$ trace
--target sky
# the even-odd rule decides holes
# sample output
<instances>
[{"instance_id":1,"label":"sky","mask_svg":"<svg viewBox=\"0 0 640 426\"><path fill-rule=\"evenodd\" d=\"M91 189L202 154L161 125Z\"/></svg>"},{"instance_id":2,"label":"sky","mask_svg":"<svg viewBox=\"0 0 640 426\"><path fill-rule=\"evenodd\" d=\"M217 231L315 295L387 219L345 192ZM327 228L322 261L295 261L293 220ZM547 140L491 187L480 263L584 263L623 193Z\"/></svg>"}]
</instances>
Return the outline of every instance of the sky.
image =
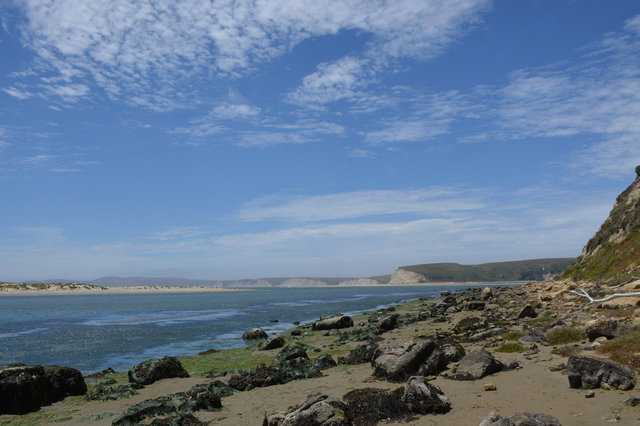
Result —
<instances>
[{"instance_id":1,"label":"sky","mask_svg":"<svg viewBox=\"0 0 640 426\"><path fill-rule=\"evenodd\" d=\"M59 279L87 280L105 276L173 276L216 280L267 277L350 277L388 274L401 265L441 262L477 263L549 257L575 257L607 216L618 194L633 181L640 158L640 3L636 0L139 0L0 0L0 281Z\"/></svg>"}]
</instances>

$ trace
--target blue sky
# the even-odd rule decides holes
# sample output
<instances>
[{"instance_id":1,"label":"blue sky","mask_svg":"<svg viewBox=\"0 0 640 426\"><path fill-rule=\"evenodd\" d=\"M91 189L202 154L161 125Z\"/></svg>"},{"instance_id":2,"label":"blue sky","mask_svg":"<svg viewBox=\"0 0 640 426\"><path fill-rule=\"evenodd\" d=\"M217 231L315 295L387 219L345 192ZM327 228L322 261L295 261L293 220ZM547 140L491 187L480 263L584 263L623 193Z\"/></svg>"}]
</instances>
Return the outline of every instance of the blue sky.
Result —
<instances>
[{"instance_id":1,"label":"blue sky","mask_svg":"<svg viewBox=\"0 0 640 426\"><path fill-rule=\"evenodd\" d=\"M109 0L4 0L0 8L0 280L91 279L106 275L180 276L190 278L227 279L282 276L361 276L391 273L398 265L449 261L469 263L577 255L608 214L616 196L633 180L640 157L640 2L633 0L446 0L293 0L155 1Z\"/></svg>"}]
</instances>

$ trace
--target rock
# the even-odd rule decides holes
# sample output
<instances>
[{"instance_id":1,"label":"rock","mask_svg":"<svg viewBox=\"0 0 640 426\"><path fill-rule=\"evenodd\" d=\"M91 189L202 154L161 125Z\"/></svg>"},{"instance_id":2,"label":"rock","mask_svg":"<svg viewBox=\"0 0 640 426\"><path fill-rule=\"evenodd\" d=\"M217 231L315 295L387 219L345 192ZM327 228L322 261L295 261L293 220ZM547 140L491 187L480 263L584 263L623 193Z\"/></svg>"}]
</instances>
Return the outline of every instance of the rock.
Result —
<instances>
[{"instance_id":1,"label":"rock","mask_svg":"<svg viewBox=\"0 0 640 426\"><path fill-rule=\"evenodd\" d=\"M136 388L135 384L127 384L115 385L115 386L103 384L97 385L90 389L85 396L86 401L87 400L108 401L113 400L125 399L137 394Z\"/></svg>"},{"instance_id":2,"label":"rock","mask_svg":"<svg viewBox=\"0 0 640 426\"><path fill-rule=\"evenodd\" d=\"M267 366L263 364L257 367L247 370L239 372L231 377L228 382L228 386L235 390L244 391L259 387L265 387L284 383L284 379L282 376L280 369L274 366Z\"/></svg>"},{"instance_id":3,"label":"rock","mask_svg":"<svg viewBox=\"0 0 640 426\"><path fill-rule=\"evenodd\" d=\"M640 398L634 397L630 397L623 401L624 406L635 407L639 405L640 405Z\"/></svg>"},{"instance_id":4,"label":"rock","mask_svg":"<svg viewBox=\"0 0 640 426\"><path fill-rule=\"evenodd\" d=\"M489 338L501 335L506 333L507 331L506 329L499 327L495 327L469 336L468 341L475 342L485 340Z\"/></svg>"},{"instance_id":5,"label":"rock","mask_svg":"<svg viewBox=\"0 0 640 426\"><path fill-rule=\"evenodd\" d=\"M291 331L291 336L301 336L302 334L302 330L298 329L294 329L292 330Z\"/></svg>"},{"instance_id":6,"label":"rock","mask_svg":"<svg viewBox=\"0 0 640 426\"><path fill-rule=\"evenodd\" d=\"M374 342L368 342L368 343L359 345L352 349L346 358L341 357L337 360L339 364L353 365L365 363L372 361L374 355L378 348L378 344Z\"/></svg>"},{"instance_id":7,"label":"rock","mask_svg":"<svg viewBox=\"0 0 640 426\"><path fill-rule=\"evenodd\" d=\"M273 362L274 365L281 365L284 361L291 360L297 358L302 358L309 359L306 350L308 346L301 343L294 343L284 346L283 348L276 356Z\"/></svg>"},{"instance_id":8,"label":"rock","mask_svg":"<svg viewBox=\"0 0 640 426\"><path fill-rule=\"evenodd\" d=\"M420 367L429 356L433 353L437 346L435 342L430 340L415 340L406 342L396 341L392 341L380 346L375 353L371 362L374 372L374 376L383 377L392 381L396 381L403 380L417 373Z\"/></svg>"},{"instance_id":9,"label":"rock","mask_svg":"<svg viewBox=\"0 0 640 426\"><path fill-rule=\"evenodd\" d=\"M504 365L498 361L489 352L484 349L480 349L466 355L461 360L457 368L454 378L458 380L476 380L486 376L504 370Z\"/></svg>"},{"instance_id":10,"label":"rock","mask_svg":"<svg viewBox=\"0 0 640 426\"><path fill-rule=\"evenodd\" d=\"M62 400L68 396L85 394L87 390L86 384L80 371L69 367L47 366L18 366L0 369L0 414L24 414L36 411L42 406Z\"/></svg>"},{"instance_id":11,"label":"rock","mask_svg":"<svg viewBox=\"0 0 640 426\"><path fill-rule=\"evenodd\" d=\"M535 318L539 315L537 313L531 305L525 305L520 312L517 317L517 319L530 318Z\"/></svg>"},{"instance_id":12,"label":"rock","mask_svg":"<svg viewBox=\"0 0 640 426\"><path fill-rule=\"evenodd\" d=\"M186 392L180 392L163 396L153 399L143 401L130 407L111 423L115 426L127 426L139 424L143 420L147 418L161 415L180 414L189 414L195 411L204 410L214 410L222 407L221 401L219 396L212 392L204 385L194 387Z\"/></svg>"},{"instance_id":13,"label":"rock","mask_svg":"<svg viewBox=\"0 0 640 426\"><path fill-rule=\"evenodd\" d=\"M619 422L621 418L618 414L614 413L610 413L602 417L602 420L609 422Z\"/></svg>"},{"instance_id":14,"label":"rock","mask_svg":"<svg viewBox=\"0 0 640 426\"><path fill-rule=\"evenodd\" d=\"M492 412L480 422L479 426L562 426L559 420L549 414L543 413L538 413L534 414L525 412L521 413L517 413L508 418L504 418L496 412Z\"/></svg>"},{"instance_id":15,"label":"rock","mask_svg":"<svg viewBox=\"0 0 640 426\"><path fill-rule=\"evenodd\" d=\"M95 373L85 376L87 378L102 378L107 375L109 375L115 373L115 371L111 368L110 367L108 368Z\"/></svg>"},{"instance_id":16,"label":"rock","mask_svg":"<svg viewBox=\"0 0 640 426\"><path fill-rule=\"evenodd\" d=\"M286 342L285 338L282 336L277 336L270 339L264 341L259 344L258 345L258 349L261 350L271 350L281 348L285 346Z\"/></svg>"},{"instance_id":17,"label":"rock","mask_svg":"<svg viewBox=\"0 0 640 426\"><path fill-rule=\"evenodd\" d=\"M398 419L405 415L408 410L405 404L401 400L403 393L403 388L398 388L394 390L389 390L369 388L362 388L353 390L344 395L343 399L347 406L346 414L353 425L375 425L381 420L391 420Z\"/></svg>"},{"instance_id":18,"label":"rock","mask_svg":"<svg viewBox=\"0 0 640 426\"><path fill-rule=\"evenodd\" d=\"M519 341L524 342L529 342L541 344L547 344L547 339L545 334L543 331L533 328L529 328L526 335L519 339Z\"/></svg>"},{"instance_id":19,"label":"rock","mask_svg":"<svg viewBox=\"0 0 640 426\"><path fill-rule=\"evenodd\" d=\"M183 367L176 357L165 356L163 359L153 359L145 361L139 364L132 369L128 371L129 382L141 385L148 385L162 379L169 378L185 378L190 377L188 373Z\"/></svg>"},{"instance_id":20,"label":"rock","mask_svg":"<svg viewBox=\"0 0 640 426\"><path fill-rule=\"evenodd\" d=\"M468 317L462 319L455 324L453 328L453 331L458 334L487 328L488 324L486 320L481 318L475 317Z\"/></svg>"},{"instance_id":21,"label":"rock","mask_svg":"<svg viewBox=\"0 0 640 426\"><path fill-rule=\"evenodd\" d=\"M594 398L595 396L595 392L592 390L590 390L584 394L585 398Z\"/></svg>"},{"instance_id":22,"label":"rock","mask_svg":"<svg viewBox=\"0 0 640 426\"><path fill-rule=\"evenodd\" d=\"M326 395L320 394L310 394L303 403L289 408L286 412L278 412L266 415L262 426L305 426L309 425L318 426L350 426L351 424L347 417L346 412L347 407L344 403Z\"/></svg>"},{"instance_id":23,"label":"rock","mask_svg":"<svg viewBox=\"0 0 640 426\"><path fill-rule=\"evenodd\" d=\"M484 288L483 288L480 295L480 299L484 301L489 300L493 295L492 289L490 287L486 287Z\"/></svg>"},{"instance_id":24,"label":"rock","mask_svg":"<svg viewBox=\"0 0 640 426\"><path fill-rule=\"evenodd\" d=\"M251 328L243 333L242 338L244 340L263 340L268 339L268 334L263 329L259 328Z\"/></svg>"},{"instance_id":25,"label":"rock","mask_svg":"<svg viewBox=\"0 0 640 426\"><path fill-rule=\"evenodd\" d=\"M198 418L191 414L181 414L183 415L172 416L162 419L155 419L149 424L152 426L204 426L210 424L207 422L201 422Z\"/></svg>"},{"instance_id":26,"label":"rock","mask_svg":"<svg viewBox=\"0 0 640 426\"><path fill-rule=\"evenodd\" d=\"M440 388L425 381L424 377L413 376L409 378L405 385L401 400L407 407L410 412L418 414L441 413L447 413L451 408L451 404Z\"/></svg>"},{"instance_id":27,"label":"rock","mask_svg":"<svg viewBox=\"0 0 640 426\"><path fill-rule=\"evenodd\" d=\"M423 376L434 376L446 369L448 362L447 358L442 348L437 344L435 348L431 353L423 362L419 369L418 373Z\"/></svg>"},{"instance_id":28,"label":"rock","mask_svg":"<svg viewBox=\"0 0 640 426\"><path fill-rule=\"evenodd\" d=\"M490 383L485 383L483 386L484 391L496 391L497 389L497 387L495 383L489 382Z\"/></svg>"},{"instance_id":29,"label":"rock","mask_svg":"<svg viewBox=\"0 0 640 426\"><path fill-rule=\"evenodd\" d=\"M313 364L318 370L322 370L331 368L337 366L337 364L335 360L329 355L325 354L318 357L314 360L313 359Z\"/></svg>"},{"instance_id":30,"label":"rock","mask_svg":"<svg viewBox=\"0 0 640 426\"><path fill-rule=\"evenodd\" d=\"M452 343L450 344L446 344L442 345L442 347L447 363L456 362L463 358L466 354L465 350L460 344L456 343Z\"/></svg>"},{"instance_id":31,"label":"rock","mask_svg":"<svg viewBox=\"0 0 640 426\"><path fill-rule=\"evenodd\" d=\"M589 321L585 324L585 331L590 341L594 341L596 339L600 337L605 337L609 339L615 338L621 334L621 330L619 330L619 324L617 320L608 318L609 319L600 319Z\"/></svg>"},{"instance_id":32,"label":"rock","mask_svg":"<svg viewBox=\"0 0 640 426\"><path fill-rule=\"evenodd\" d=\"M484 310L485 308L485 302L479 301L468 301L470 302L466 302L464 306L464 310L472 311L475 310Z\"/></svg>"},{"instance_id":33,"label":"rock","mask_svg":"<svg viewBox=\"0 0 640 426\"><path fill-rule=\"evenodd\" d=\"M212 348L204 351L199 352L198 355L208 355L220 352L220 350Z\"/></svg>"},{"instance_id":34,"label":"rock","mask_svg":"<svg viewBox=\"0 0 640 426\"><path fill-rule=\"evenodd\" d=\"M353 327L354 325L352 318L348 316L344 315L339 315L332 317L317 321L313 324L313 330L324 330L339 329Z\"/></svg>"},{"instance_id":35,"label":"rock","mask_svg":"<svg viewBox=\"0 0 640 426\"><path fill-rule=\"evenodd\" d=\"M293 343L285 346L279 354L277 355L272 364L279 369L280 374L284 382L313 377L320 377L323 375L313 362L310 361L306 351L307 346L299 343Z\"/></svg>"},{"instance_id":36,"label":"rock","mask_svg":"<svg viewBox=\"0 0 640 426\"><path fill-rule=\"evenodd\" d=\"M571 388L598 388L598 387L619 389L624 390L629 390L633 388L635 384L635 380L634 373L628 368L608 359L576 355L571 355L567 363L567 371L569 382Z\"/></svg>"},{"instance_id":37,"label":"rock","mask_svg":"<svg viewBox=\"0 0 640 426\"><path fill-rule=\"evenodd\" d=\"M399 314L395 313L385 317L377 323L377 331L380 333L392 330L398 327L398 322Z\"/></svg>"}]
</instances>

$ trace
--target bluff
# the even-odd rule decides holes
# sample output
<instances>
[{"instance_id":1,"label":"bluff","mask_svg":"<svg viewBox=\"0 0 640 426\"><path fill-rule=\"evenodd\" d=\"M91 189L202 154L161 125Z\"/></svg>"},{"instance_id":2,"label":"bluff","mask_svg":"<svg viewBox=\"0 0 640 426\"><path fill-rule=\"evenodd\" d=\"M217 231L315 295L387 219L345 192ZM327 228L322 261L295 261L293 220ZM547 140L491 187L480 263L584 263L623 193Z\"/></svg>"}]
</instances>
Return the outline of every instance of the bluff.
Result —
<instances>
[{"instance_id":1,"label":"bluff","mask_svg":"<svg viewBox=\"0 0 640 426\"><path fill-rule=\"evenodd\" d=\"M623 282L640 275L640 165L636 169L637 175L633 183L619 195L608 217L597 232L588 242L583 249L582 254L563 274L563 278L594 281L607 285L613 285Z\"/></svg>"}]
</instances>

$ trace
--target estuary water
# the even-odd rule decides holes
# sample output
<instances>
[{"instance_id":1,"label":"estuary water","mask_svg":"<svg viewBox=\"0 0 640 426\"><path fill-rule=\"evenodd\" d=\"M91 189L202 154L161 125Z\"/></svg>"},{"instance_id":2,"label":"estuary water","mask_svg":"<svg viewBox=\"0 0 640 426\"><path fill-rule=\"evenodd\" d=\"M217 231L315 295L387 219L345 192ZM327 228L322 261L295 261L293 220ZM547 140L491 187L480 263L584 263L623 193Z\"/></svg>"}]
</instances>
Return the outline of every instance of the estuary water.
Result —
<instances>
[{"instance_id":1,"label":"estuary water","mask_svg":"<svg viewBox=\"0 0 640 426\"><path fill-rule=\"evenodd\" d=\"M126 370L144 360L169 355L191 355L210 348L223 349L245 346L241 336L247 328L262 327L272 335L294 327L293 321L307 322L337 312L354 314L421 297L434 297L444 290L462 290L470 285L441 287L437 286L334 287L322 288L273 288L242 292L159 294L40 296L14 296L0 297L0 366L15 363L71 366L87 374L109 367L118 370Z\"/></svg>"}]
</instances>

